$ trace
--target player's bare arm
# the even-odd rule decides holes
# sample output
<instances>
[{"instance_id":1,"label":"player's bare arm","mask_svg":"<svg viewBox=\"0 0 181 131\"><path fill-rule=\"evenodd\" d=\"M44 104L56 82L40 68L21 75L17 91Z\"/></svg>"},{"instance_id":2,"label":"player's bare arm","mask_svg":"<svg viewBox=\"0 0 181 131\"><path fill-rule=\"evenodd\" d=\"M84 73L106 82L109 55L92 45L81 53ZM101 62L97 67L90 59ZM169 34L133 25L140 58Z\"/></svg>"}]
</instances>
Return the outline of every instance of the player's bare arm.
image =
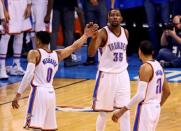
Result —
<instances>
[{"instance_id":1,"label":"player's bare arm","mask_svg":"<svg viewBox=\"0 0 181 131\"><path fill-rule=\"evenodd\" d=\"M127 39L129 39L129 33L127 29L124 29L125 33Z\"/></svg>"},{"instance_id":2,"label":"player's bare arm","mask_svg":"<svg viewBox=\"0 0 181 131\"><path fill-rule=\"evenodd\" d=\"M21 95L29 85L29 84L33 77L36 63L38 62L40 58L39 53L37 50L31 50L28 54L28 63L27 68L19 87L15 97L12 102L12 106L14 109L18 109L19 107L19 106L18 102L21 97Z\"/></svg>"},{"instance_id":3,"label":"player's bare arm","mask_svg":"<svg viewBox=\"0 0 181 131\"><path fill-rule=\"evenodd\" d=\"M47 10L44 20L45 23L49 23L50 21L51 12L53 7L53 4L54 0L48 0Z\"/></svg>"},{"instance_id":4,"label":"player's bare arm","mask_svg":"<svg viewBox=\"0 0 181 131\"><path fill-rule=\"evenodd\" d=\"M36 65L40 58L40 54L39 54L38 50L30 50L28 54L27 60L28 58L28 63L32 63Z\"/></svg>"},{"instance_id":5,"label":"player's bare arm","mask_svg":"<svg viewBox=\"0 0 181 131\"><path fill-rule=\"evenodd\" d=\"M7 9L5 5L5 0L2 0L3 7L4 11L4 15L5 19L4 17L5 22L8 22L10 19L10 17Z\"/></svg>"},{"instance_id":6,"label":"player's bare arm","mask_svg":"<svg viewBox=\"0 0 181 131\"><path fill-rule=\"evenodd\" d=\"M28 0L27 1L27 6L24 13L24 18L26 19L30 16L31 12L31 2Z\"/></svg>"},{"instance_id":7,"label":"player's bare arm","mask_svg":"<svg viewBox=\"0 0 181 131\"><path fill-rule=\"evenodd\" d=\"M166 76L164 80L163 86L162 93L163 91L161 100L160 105L162 106L170 95L170 90L167 79L166 80Z\"/></svg>"},{"instance_id":8,"label":"player's bare arm","mask_svg":"<svg viewBox=\"0 0 181 131\"><path fill-rule=\"evenodd\" d=\"M58 55L59 58L59 62L60 61L67 57L77 50L77 49L81 48L84 43L86 43L88 37L92 37L94 33L98 30L98 26L97 24L93 24L91 21L90 23L86 25L84 32L84 34L70 46L66 47L65 49L57 50L56 51Z\"/></svg>"},{"instance_id":9,"label":"player's bare arm","mask_svg":"<svg viewBox=\"0 0 181 131\"><path fill-rule=\"evenodd\" d=\"M153 70L150 64L146 63L144 64L140 67L139 74L140 81L143 81L148 82L152 79L153 75Z\"/></svg>"},{"instance_id":10,"label":"player's bare arm","mask_svg":"<svg viewBox=\"0 0 181 131\"><path fill-rule=\"evenodd\" d=\"M105 44L107 40L107 34L105 29L103 28L101 29L97 32L96 32L92 38L92 39L88 48L88 56L92 57L95 56L96 53L99 47L103 47Z\"/></svg>"},{"instance_id":11,"label":"player's bare arm","mask_svg":"<svg viewBox=\"0 0 181 131\"><path fill-rule=\"evenodd\" d=\"M112 117L112 119L114 122L118 122L118 120L126 111L130 109L132 105L138 102L139 102L143 101L145 96L148 82L152 79L153 74L153 70L150 64L147 63L143 64L140 68L139 72L139 76L140 80L138 84L137 92L132 98L129 104L128 105L123 107L122 109L115 111Z\"/></svg>"}]
</instances>

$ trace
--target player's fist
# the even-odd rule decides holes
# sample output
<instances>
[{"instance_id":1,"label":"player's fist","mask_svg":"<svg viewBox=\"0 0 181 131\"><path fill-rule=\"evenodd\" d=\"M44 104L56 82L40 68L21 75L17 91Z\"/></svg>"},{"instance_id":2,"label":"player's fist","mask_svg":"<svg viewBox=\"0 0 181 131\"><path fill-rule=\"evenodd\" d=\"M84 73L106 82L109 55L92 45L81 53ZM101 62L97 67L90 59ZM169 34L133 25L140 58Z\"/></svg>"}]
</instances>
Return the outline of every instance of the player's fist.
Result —
<instances>
[{"instance_id":1,"label":"player's fist","mask_svg":"<svg viewBox=\"0 0 181 131\"><path fill-rule=\"evenodd\" d=\"M19 106L18 102L21 96L21 94L17 93L15 97L12 102L12 105L13 109L18 109L19 107Z\"/></svg>"},{"instance_id":2,"label":"player's fist","mask_svg":"<svg viewBox=\"0 0 181 131\"><path fill-rule=\"evenodd\" d=\"M50 23L50 15L46 15L44 18L44 22L47 24Z\"/></svg>"},{"instance_id":3,"label":"player's fist","mask_svg":"<svg viewBox=\"0 0 181 131\"><path fill-rule=\"evenodd\" d=\"M113 114L112 118L113 122L118 122L119 119L128 109L125 107L122 108L113 112Z\"/></svg>"},{"instance_id":4,"label":"player's fist","mask_svg":"<svg viewBox=\"0 0 181 131\"><path fill-rule=\"evenodd\" d=\"M113 122L118 122L118 118L119 119L121 115L120 110L117 110L113 112L112 118Z\"/></svg>"}]
</instances>

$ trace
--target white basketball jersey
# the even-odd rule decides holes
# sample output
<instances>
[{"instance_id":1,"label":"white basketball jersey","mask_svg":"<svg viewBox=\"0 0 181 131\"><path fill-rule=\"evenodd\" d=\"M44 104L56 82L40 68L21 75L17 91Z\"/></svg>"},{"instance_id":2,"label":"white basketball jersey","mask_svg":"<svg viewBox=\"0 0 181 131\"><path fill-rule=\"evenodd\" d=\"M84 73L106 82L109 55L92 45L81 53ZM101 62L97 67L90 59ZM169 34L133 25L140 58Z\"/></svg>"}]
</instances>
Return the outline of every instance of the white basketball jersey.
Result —
<instances>
[{"instance_id":1,"label":"white basketball jersey","mask_svg":"<svg viewBox=\"0 0 181 131\"><path fill-rule=\"evenodd\" d=\"M34 5L39 4L44 4L48 5L48 0L32 0L32 5L33 5L36 4ZM40 8L40 10L41 10L41 9Z\"/></svg>"},{"instance_id":2,"label":"white basketball jersey","mask_svg":"<svg viewBox=\"0 0 181 131\"><path fill-rule=\"evenodd\" d=\"M43 49L38 49L40 53L41 56L40 61L36 67L35 69L34 76L33 81L32 79L32 84L33 86L44 87L54 87L52 86L53 80L53 79L58 69L58 57L56 52L54 51L50 52L50 53L46 51Z\"/></svg>"},{"instance_id":3,"label":"white basketball jersey","mask_svg":"<svg viewBox=\"0 0 181 131\"><path fill-rule=\"evenodd\" d=\"M109 30L108 26L104 27L105 31L106 29L107 35L107 42L105 46L99 49L100 56L99 59L99 65L98 67L100 71L112 73L119 73L126 69L128 65L126 57L126 51L128 42L127 38L125 34L124 28L121 27L121 34L120 36L116 36L114 33Z\"/></svg>"},{"instance_id":4,"label":"white basketball jersey","mask_svg":"<svg viewBox=\"0 0 181 131\"><path fill-rule=\"evenodd\" d=\"M152 61L147 61L147 63L148 63L152 66L153 70L153 75L152 79L148 84L147 90L145 98L144 103L158 103L158 105L161 101L162 90L164 79L164 73L163 69L158 61L154 60Z\"/></svg>"}]
</instances>

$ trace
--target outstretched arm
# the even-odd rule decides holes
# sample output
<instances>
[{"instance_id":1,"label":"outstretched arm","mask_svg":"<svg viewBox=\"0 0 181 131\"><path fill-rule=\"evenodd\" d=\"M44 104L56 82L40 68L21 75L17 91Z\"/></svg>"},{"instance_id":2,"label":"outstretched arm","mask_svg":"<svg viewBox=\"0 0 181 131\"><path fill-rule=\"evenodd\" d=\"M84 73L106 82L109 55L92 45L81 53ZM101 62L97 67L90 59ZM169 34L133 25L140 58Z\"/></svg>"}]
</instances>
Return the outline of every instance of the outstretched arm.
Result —
<instances>
[{"instance_id":1,"label":"outstretched arm","mask_svg":"<svg viewBox=\"0 0 181 131\"><path fill-rule=\"evenodd\" d=\"M92 37L94 33L98 30L98 26L97 24L93 24L91 21L90 23L86 25L84 32L84 34L70 46L69 46L64 49L56 50L57 54L58 54L59 60L60 61L67 57L77 50L77 49L81 48L84 43L86 43L88 37Z\"/></svg>"},{"instance_id":2,"label":"outstretched arm","mask_svg":"<svg viewBox=\"0 0 181 131\"><path fill-rule=\"evenodd\" d=\"M38 51L34 50L31 50L28 54L28 63L26 71L20 84L18 90L14 99L12 103L12 107L14 108L18 108L19 106L18 102L21 96L21 95L29 85L32 79L34 74L35 66L39 58L39 54Z\"/></svg>"},{"instance_id":3,"label":"outstretched arm","mask_svg":"<svg viewBox=\"0 0 181 131\"><path fill-rule=\"evenodd\" d=\"M93 36L88 48L88 56L92 57L95 56L96 53L99 47L103 47L105 45L107 38L107 34L105 29L103 28L101 29L93 35Z\"/></svg>"},{"instance_id":4,"label":"outstretched arm","mask_svg":"<svg viewBox=\"0 0 181 131\"><path fill-rule=\"evenodd\" d=\"M139 74L140 81L139 81L137 89L137 93L133 96L128 105L127 105L121 109L117 111L113 114L112 119L115 122L117 122L120 117L128 110L132 107L131 106L144 100L146 93L146 91L148 83L152 77L153 73L153 69L152 69L151 65L150 65L146 63L144 64L140 67Z\"/></svg>"}]
</instances>

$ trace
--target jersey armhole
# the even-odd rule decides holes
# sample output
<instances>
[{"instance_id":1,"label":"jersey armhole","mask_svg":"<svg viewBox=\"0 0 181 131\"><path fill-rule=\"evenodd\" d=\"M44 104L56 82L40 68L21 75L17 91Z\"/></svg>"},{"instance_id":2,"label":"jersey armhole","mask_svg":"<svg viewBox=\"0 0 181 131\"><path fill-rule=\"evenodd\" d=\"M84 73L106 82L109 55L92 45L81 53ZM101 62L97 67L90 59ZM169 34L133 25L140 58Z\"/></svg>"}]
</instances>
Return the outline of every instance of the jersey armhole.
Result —
<instances>
[{"instance_id":1,"label":"jersey armhole","mask_svg":"<svg viewBox=\"0 0 181 131\"><path fill-rule=\"evenodd\" d=\"M57 54L57 57L59 63L60 61L59 55L57 51L54 52Z\"/></svg>"},{"instance_id":2,"label":"jersey armhole","mask_svg":"<svg viewBox=\"0 0 181 131\"><path fill-rule=\"evenodd\" d=\"M40 63L41 59L41 54L39 49L37 49L37 50L39 54L39 58L36 63L36 66Z\"/></svg>"},{"instance_id":3,"label":"jersey armhole","mask_svg":"<svg viewBox=\"0 0 181 131\"><path fill-rule=\"evenodd\" d=\"M145 62L150 65L152 69L152 75L149 81L151 81L153 79L154 71L153 67L149 62ZM140 73L139 71L138 76L140 79ZM145 64L145 63L144 62L144 64Z\"/></svg>"},{"instance_id":4,"label":"jersey armhole","mask_svg":"<svg viewBox=\"0 0 181 131\"><path fill-rule=\"evenodd\" d=\"M123 28L125 35L128 41L128 36L126 32L126 30L127 29Z\"/></svg>"},{"instance_id":5,"label":"jersey armhole","mask_svg":"<svg viewBox=\"0 0 181 131\"><path fill-rule=\"evenodd\" d=\"M145 62L150 65L152 69L152 75L149 81L152 81L154 74L154 69L152 65L152 64L149 63L149 62Z\"/></svg>"}]
</instances>

